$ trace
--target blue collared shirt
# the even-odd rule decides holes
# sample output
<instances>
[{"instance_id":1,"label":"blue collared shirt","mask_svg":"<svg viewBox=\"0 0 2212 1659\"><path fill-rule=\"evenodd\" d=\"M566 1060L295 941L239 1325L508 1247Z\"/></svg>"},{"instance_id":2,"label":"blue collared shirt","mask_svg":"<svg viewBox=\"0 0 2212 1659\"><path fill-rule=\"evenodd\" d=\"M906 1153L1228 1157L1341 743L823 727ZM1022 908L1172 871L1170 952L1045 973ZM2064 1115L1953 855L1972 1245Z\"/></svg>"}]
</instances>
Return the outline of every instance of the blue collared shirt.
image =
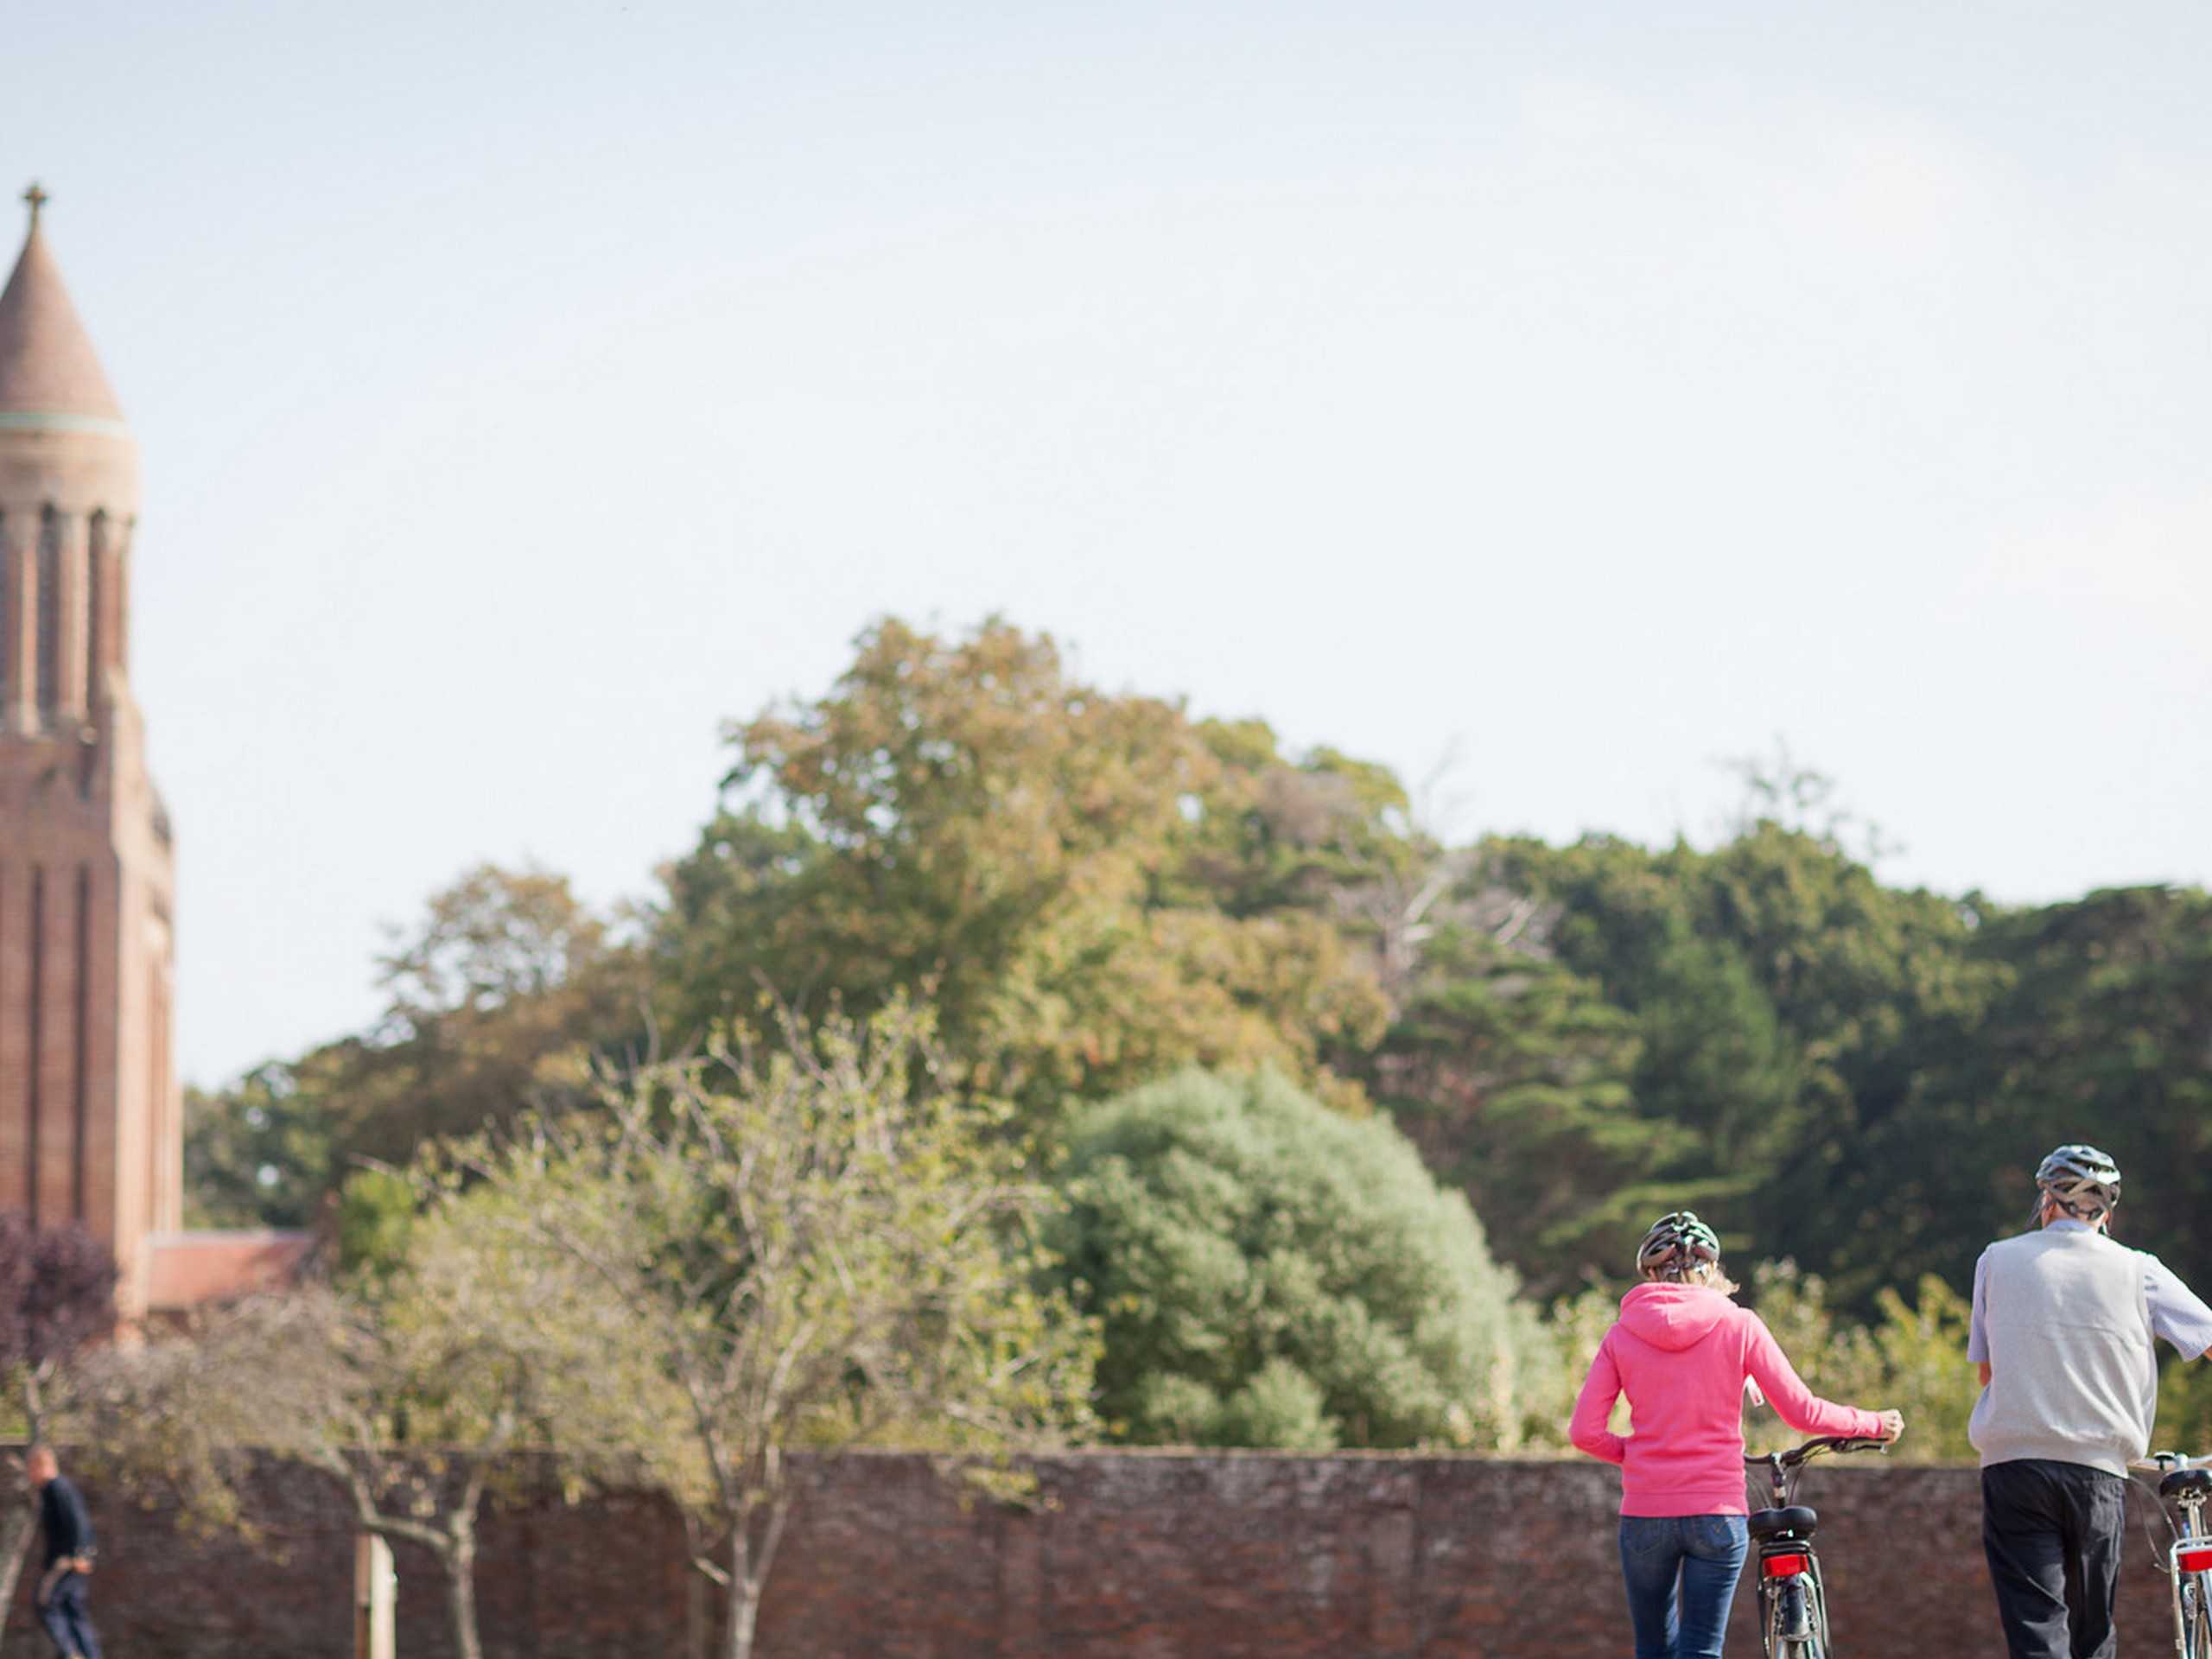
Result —
<instances>
[{"instance_id":1,"label":"blue collared shirt","mask_svg":"<svg viewBox=\"0 0 2212 1659\"><path fill-rule=\"evenodd\" d=\"M2145 1265L2145 1287L2152 1333L2171 1344L2186 1359L2196 1359L2212 1349L2212 1310L2152 1254L2137 1251ZM1967 1356L1972 1363L1987 1362L1990 1353L1986 1327L1987 1262L1986 1254L1976 1264ZM2065 1217L2047 1224L2050 1230L2092 1230L2092 1224Z\"/></svg>"}]
</instances>

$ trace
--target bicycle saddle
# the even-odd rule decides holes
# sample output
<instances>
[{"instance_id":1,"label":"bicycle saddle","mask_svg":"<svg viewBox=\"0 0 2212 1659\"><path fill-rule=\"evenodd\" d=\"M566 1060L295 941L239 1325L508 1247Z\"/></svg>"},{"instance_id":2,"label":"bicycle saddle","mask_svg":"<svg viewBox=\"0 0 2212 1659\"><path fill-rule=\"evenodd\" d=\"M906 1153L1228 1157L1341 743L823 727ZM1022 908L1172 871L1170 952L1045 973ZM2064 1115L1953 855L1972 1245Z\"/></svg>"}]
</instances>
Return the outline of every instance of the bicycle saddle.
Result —
<instances>
[{"instance_id":1,"label":"bicycle saddle","mask_svg":"<svg viewBox=\"0 0 2212 1659\"><path fill-rule=\"evenodd\" d=\"M2177 1497L2185 1492L2193 1492L2212 1497L2212 1470L2192 1468L2171 1471L2161 1478L2158 1490L2162 1497Z\"/></svg>"},{"instance_id":2,"label":"bicycle saddle","mask_svg":"<svg viewBox=\"0 0 2212 1659\"><path fill-rule=\"evenodd\" d=\"M1794 1505L1786 1508L1764 1510L1751 1513L1748 1518L1748 1530L1752 1540L1763 1541L1779 1537L1811 1538L1817 1524L1815 1512L1807 1506Z\"/></svg>"}]
</instances>

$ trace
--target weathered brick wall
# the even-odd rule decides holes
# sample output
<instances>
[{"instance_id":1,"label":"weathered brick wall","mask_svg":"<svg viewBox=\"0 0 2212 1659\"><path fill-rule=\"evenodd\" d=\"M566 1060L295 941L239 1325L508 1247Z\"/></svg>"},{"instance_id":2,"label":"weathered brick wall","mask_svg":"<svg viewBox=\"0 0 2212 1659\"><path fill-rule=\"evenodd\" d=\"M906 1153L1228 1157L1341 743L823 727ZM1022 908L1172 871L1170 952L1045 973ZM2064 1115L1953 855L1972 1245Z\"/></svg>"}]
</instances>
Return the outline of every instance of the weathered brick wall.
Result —
<instances>
[{"instance_id":1,"label":"weathered brick wall","mask_svg":"<svg viewBox=\"0 0 2212 1659\"><path fill-rule=\"evenodd\" d=\"M1387 1456L1303 1457L1215 1453L1081 1453L1039 1462L1039 1507L1022 1511L970 1500L918 1457L860 1455L812 1470L763 1610L765 1659L1614 1659L1629 1649L1614 1543L1615 1475L1590 1463ZM352 1541L343 1504L315 1476L279 1469L257 1486L264 1544L181 1537L166 1513L91 1491L105 1544L93 1605L116 1659L340 1659L350 1651ZM677 1659L692 1649L695 1603L681 1565L682 1528L658 1500L614 1494L570 1509L549 1492L487 1516L479 1595L488 1659ZM1847 1652L1897 1659L2002 1659L1978 1542L1978 1485L1973 1470L1882 1465L1869 1459L1815 1470L1804 1493L1820 1510L1835 1633ZM443 1592L433 1563L400 1548L401 1652L410 1659L449 1659ZM2133 1525L2122 1608L2123 1653L2152 1656L2170 1647L2162 1580ZM3 1659L38 1655L23 1596L11 1616ZM1732 1653L1757 1655L1748 1581L1738 1601Z\"/></svg>"}]
</instances>

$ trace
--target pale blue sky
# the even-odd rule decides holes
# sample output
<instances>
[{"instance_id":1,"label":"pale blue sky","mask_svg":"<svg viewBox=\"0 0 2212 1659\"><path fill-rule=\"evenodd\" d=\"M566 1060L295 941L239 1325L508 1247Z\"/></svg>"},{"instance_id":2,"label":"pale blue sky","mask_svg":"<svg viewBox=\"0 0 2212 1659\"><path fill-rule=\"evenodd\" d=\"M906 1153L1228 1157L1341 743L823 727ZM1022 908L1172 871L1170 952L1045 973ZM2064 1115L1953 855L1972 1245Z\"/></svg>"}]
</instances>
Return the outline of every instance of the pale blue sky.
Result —
<instances>
[{"instance_id":1,"label":"pale blue sky","mask_svg":"<svg viewBox=\"0 0 2212 1659\"><path fill-rule=\"evenodd\" d=\"M54 246L145 454L135 676L181 841L185 1070L203 1083L365 1021L378 930L474 861L537 859L601 899L644 892L710 809L721 719L825 687L868 619L887 611L962 626L995 609L1071 642L1085 672L1424 772L1458 745L1438 805L1450 829L1708 836L1735 795L1714 760L1788 741L1898 841L1889 878L2040 899L2120 882L2212 878L2212 12L2185 5L1108 5L231 4L10 6L0 183L45 182Z\"/></svg>"}]
</instances>

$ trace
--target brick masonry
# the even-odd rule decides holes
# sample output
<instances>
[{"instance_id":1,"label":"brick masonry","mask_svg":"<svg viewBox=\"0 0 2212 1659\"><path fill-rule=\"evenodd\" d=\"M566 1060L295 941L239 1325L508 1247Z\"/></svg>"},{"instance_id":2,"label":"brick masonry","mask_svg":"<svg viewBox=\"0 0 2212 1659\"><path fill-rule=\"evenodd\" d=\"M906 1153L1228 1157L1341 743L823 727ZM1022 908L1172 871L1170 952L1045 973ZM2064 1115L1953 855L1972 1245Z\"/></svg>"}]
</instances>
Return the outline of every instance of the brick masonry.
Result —
<instances>
[{"instance_id":1,"label":"brick masonry","mask_svg":"<svg viewBox=\"0 0 2212 1659\"><path fill-rule=\"evenodd\" d=\"M79 1221L111 1248L119 1268L118 1306L127 1320L143 1313L154 1242L181 1226L181 1109L170 1035L175 881L170 824L145 766L143 728L128 679L129 588L139 489L137 452L47 246L35 210L31 231L0 301L0 1205L26 1209L41 1224Z\"/></svg>"},{"instance_id":2,"label":"brick masonry","mask_svg":"<svg viewBox=\"0 0 2212 1659\"><path fill-rule=\"evenodd\" d=\"M1095 1452L1039 1460L1040 1508L1027 1512L970 1500L918 1456L863 1454L813 1468L763 1609L763 1659L1616 1659L1629 1649L1614 1542L1615 1475L1590 1463L1383 1455L1315 1458L1256 1453ZM271 1469L252 1494L267 1535L260 1547L179 1535L168 1513L88 1487L105 1546L92 1605L112 1659L340 1659L350 1652L352 1537L336 1491L305 1471ZM571 1508L538 1491L487 1517L479 1584L486 1659L676 1659L694 1650L696 1605L682 1565L681 1525L657 1498L613 1493ZM1975 1471L1863 1461L1815 1469L1802 1494L1820 1510L1835 1638L1845 1655L1904 1659L2002 1659L1979 1542ZM410 1659L449 1659L442 1592L433 1563L400 1548L400 1651ZM2170 1649L2164 1582L2133 1519L2122 1599L2123 1655ZM41 1656L24 1597L13 1611L2 1659ZM1758 1655L1748 1584L1738 1599L1731 1653Z\"/></svg>"}]
</instances>

